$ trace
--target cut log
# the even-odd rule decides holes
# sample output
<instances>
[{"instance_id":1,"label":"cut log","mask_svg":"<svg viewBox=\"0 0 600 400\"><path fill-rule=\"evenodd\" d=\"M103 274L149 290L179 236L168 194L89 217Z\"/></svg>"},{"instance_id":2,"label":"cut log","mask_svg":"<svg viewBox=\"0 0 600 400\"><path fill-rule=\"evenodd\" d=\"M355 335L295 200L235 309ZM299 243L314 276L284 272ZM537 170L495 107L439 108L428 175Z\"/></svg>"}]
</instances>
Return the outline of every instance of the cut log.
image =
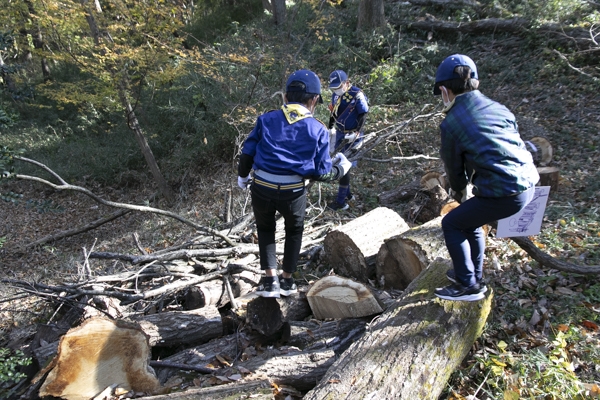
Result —
<instances>
[{"instance_id":1,"label":"cut log","mask_svg":"<svg viewBox=\"0 0 600 400\"><path fill-rule=\"evenodd\" d=\"M408 224L394 211L385 207L379 207L328 233L324 241L324 255L325 261L339 276L351 277L361 282L366 282L375 275L374 261L380 247L385 239L409 229Z\"/></svg>"},{"instance_id":2,"label":"cut log","mask_svg":"<svg viewBox=\"0 0 600 400\"><path fill-rule=\"evenodd\" d=\"M160 386L153 370L149 367L150 349L148 338L137 324L120 320L114 321L102 318L94 318L88 320L78 327L70 330L64 335L60 342L57 355L48 367L39 373L42 375L50 371L39 391L40 397L48 396L61 397L68 400L87 400L94 397L109 386L116 385L127 390L155 394L159 391Z\"/></svg>"},{"instance_id":3,"label":"cut log","mask_svg":"<svg viewBox=\"0 0 600 400\"><path fill-rule=\"evenodd\" d=\"M417 192L413 198L408 204L408 220L411 222L425 223L447 213L452 209L459 205L453 198L449 196L447 191L443 187L437 184L429 189L423 189ZM426 184L431 185L431 180Z\"/></svg>"},{"instance_id":4,"label":"cut log","mask_svg":"<svg viewBox=\"0 0 600 400\"><path fill-rule=\"evenodd\" d=\"M558 190L559 180L560 178L559 169L556 167L545 166L547 167L538 167L537 170L540 176L540 180L539 182L540 186L550 186L551 192L555 192Z\"/></svg>"},{"instance_id":5,"label":"cut log","mask_svg":"<svg viewBox=\"0 0 600 400\"><path fill-rule=\"evenodd\" d=\"M430 171L423 176L420 181L422 187L428 190L430 190L439 185L439 186L446 189L446 181L445 177L442 173L435 171Z\"/></svg>"},{"instance_id":6,"label":"cut log","mask_svg":"<svg viewBox=\"0 0 600 400\"><path fill-rule=\"evenodd\" d=\"M546 166L552 161L553 153L553 149L551 143L545 138L539 136L535 136L529 140L535 147L535 151L531 151L535 164L539 166Z\"/></svg>"},{"instance_id":7,"label":"cut log","mask_svg":"<svg viewBox=\"0 0 600 400\"><path fill-rule=\"evenodd\" d=\"M208 306L218 306L223 300L223 296L226 295L222 280L213 280L211 281L192 286L185 291L183 306L185 310L192 310Z\"/></svg>"},{"instance_id":8,"label":"cut log","mask_svg":"<svg viewBox=\"0 0 600 400\"><path fill-rule=\"evenodd\" d=\"M140 327L149 337L150 346L156 346L171 347L185 344L190 345L204 343L216 337L222 336L223 332L223 325L221 316L217 308L212 306L190 311L174 311L133 317L134 320L139 323Z\"/></svg>"},{"instance_id":9,"label":"cut log","mask_svg":"<svg viewBox=\"0 0 600 400\"><path fill-rule=\"evenodd\" d=\"M493 296L490 289L485 299L475 302L459 302L442 300L432 295L435 288L447 284L446 272L450 267L449 260L436 260L411 283L402 297L373 323L361 339L353 343L329 369L316 387L304 396L302 400L333 399L376 399L437 400L445 387L450 376L468 353L475 341L481 334L490 311Z\"/></svg>"},{"instance_id":10,"label":"cut log","mask_svg":"<svg viewBox=\"0 0 600 400\"><path fill-rule=\"evenodd\" d=\"M411 199L422 187L421 180L416 180L408 184L379 194L378 197L378 201L381 206L385 206L392 205L399 202Z\"/></svg>"},{"instance_id":11,"label":"cut log","mask_svg":"<svg viewBox=\"0 0 600 400\"><path fill-rule=\"evenodd\" d=\"M439 257L449 260L449 255L445 243L441 226L441 216L422 225L413 228L384 241L377 256L376 264L377 280L384 288L404 289L423 271L431 261Z\"/></svg>"},{"instance_id":12,"label":"cut log","mask_svg":"<svg viewBox=\"0 0 600 400\"><path fill-rule=\"evenodd\" d=\"M311 310L305 295L307 294L300 291L297 295L287 297L275 298L269 298L257 297L249 302L246 307L246 321L250 327L259 333L267 337L271 337L283 334L284 324L289 321L303 320L311 315Z\"/></svg>"},{"instance_id":13,"label":"cut log","mask_svg":"<svg viewBox=\"0 0 600 400\"><path fill-rule=\"evenodd\" d=\"M348 318L355 318L383 313L383 306L365 285L347 278L332 275L322 278L313 284L307 294L307 298L312 311L315 318L321 320L329 318L337 319Z\"/></svg>"}]
</instances>

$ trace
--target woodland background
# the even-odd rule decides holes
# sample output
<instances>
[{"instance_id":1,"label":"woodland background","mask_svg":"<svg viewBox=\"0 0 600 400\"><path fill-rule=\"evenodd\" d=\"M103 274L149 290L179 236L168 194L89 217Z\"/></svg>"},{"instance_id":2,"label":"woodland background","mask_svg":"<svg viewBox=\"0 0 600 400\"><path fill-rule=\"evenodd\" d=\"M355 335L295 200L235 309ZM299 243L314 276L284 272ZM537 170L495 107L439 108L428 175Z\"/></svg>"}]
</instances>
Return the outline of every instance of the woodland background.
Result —
<instances>
[{"instance_id":1,"label":"woodland background","mask_svg":"<svg viewBox=\"0 0 600 400\"><path fill-rule=\"evenodd\" d=\"M44 164L70 184L86 188L107 200L171 210L204 226L218 228L228 221L223 205L227 189L234 193L232 218L240 218L249 208L245 194L235 188L236 166L241 143L252 128L257 115L281 105L281 93L288 73L301 68L313 69L325 80L332 69L344 69L369 98L371 106L366 132L381 135L403 126L402 132L361 159L352 182L357 199L348 212L337 214L324 210L338 186L320 183L311 193L315 218L344 223L377 207L377 195L438 169L440 101L431 94L436 67L446 56L458 52L470 55L478 65L482 92L515 112L524 139L542 135L554 145L553 165L560 169L559 189L551 194L541 233L532 239L551 256L584 266L600 265L600 164L600 62L600 3L589 0L533 0L286 1L229 0L183 1L131 1L1 0L0 31L0 167L3 173L0 182L0 270L4 277L42 282L62 282L87 268L97 275L118 272L124 264L87 259L89 251L138 252L132 234L150 252L189 240L196 232L190 227L160 215L132 212L89 232L32 246L39 239L107 216L115 210L76 192L56 190L26 175L57 182L45 168L13 158L24 157ZM494 308L484 333L449 383L444 398L573 398L599 397L600 355L599 341L600 285L595 277L566 274L544 268L509 241L492 237L488 241L486 275L496 294ZM14 345L36 325L54 318L46 300L3 285L0 306L0 393L18 378L13 375L28 358ZM297 278L309 280L325 275L330 269L304 262ZM327 109L321 106L316 116L327 122ZM410 212L400 203L395 209L405 218Z\"/></svg>"}]
</instances>

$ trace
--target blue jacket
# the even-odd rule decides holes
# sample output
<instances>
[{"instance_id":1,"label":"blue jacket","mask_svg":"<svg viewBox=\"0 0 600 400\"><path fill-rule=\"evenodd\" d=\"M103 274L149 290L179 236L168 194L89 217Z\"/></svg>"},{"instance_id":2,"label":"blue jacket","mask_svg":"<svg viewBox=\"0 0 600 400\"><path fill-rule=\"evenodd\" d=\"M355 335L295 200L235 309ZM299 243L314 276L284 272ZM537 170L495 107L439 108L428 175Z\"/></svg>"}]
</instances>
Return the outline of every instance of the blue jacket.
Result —
<instances>
[{"instance_id":1,"label":"blue jacket","mask_svg":"<svg viewBox=\"0 0 600 400\"><path fill-rule=\"evenodd\" d=\"M367 113L369 110L368 99L362 90L356 86L352 86L348 91L341 96L333 94L330 108L332 116L335 120L335 127L337 131L341 133L349 131L354 131L360 128L359 123L359 115Z\"/></svg>"},{"instance_id":2,"label":"blue jacket","mask_svg":"<svg viewBox=\"0 0 600 400\"><path fill-rule=\"evenodd\" d=\"M328 174L332 171L332 164L329 152L329 133L324 124L313 117L306 108L298 104L293 103L282 107L282 109L270 111L258 117L254 128L244 143L241 154L253 158L253 170L259 169L271 173L281 175L299 175L305 178L310 178ZM247 176L250 171L249 166L245 166L240 163L239 176ZM287 114L299 118L290 124L283 110L289 110Z\"/></svg>"},{"instance_id":3,"label":"blue jacket","mask_svg":"<svg viewBox=\"0 0 600 400\"><path fill-rule=\"evenodd\" d=\"M441 146L440 153L452 189L458 192L465 188L469 180L474 185L473 194L482 197L501 197L515 195L535 186L540 179L532 157L520 136L514 115L503 105L492 100L475 90L457 96L453 105L440 125L441 133Z\"/></svg>"}]
</instances>

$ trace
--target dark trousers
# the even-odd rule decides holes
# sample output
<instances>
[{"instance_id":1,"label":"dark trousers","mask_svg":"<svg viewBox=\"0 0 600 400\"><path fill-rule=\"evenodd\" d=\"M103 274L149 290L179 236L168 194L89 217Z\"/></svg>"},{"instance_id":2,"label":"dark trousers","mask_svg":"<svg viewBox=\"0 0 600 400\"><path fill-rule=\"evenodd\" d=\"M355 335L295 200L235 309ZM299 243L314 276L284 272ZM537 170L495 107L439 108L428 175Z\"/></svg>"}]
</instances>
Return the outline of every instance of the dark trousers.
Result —
<instances>
[{"instance_id":1,"label":"dark trousers","mask_svg":"<svg viewBox=\"0 0 600 400\"><path fill-rule=\"evenodd\" d=\"M520 211L533 199L535 188L532 188L516 196L494 198L474 197L466 201L446 215L442 220L442 229L444 234L445 242L452 260L457 281L463 286L468 287L473 285L482 278L482 274L485 245L485 235L482 226L497 220L508 217Z\"/></svg>"},{"instance_id":2,"label":"dark trousers","mask_svg":"<svg viewBox=\"0 0 600 400\"><path fill-rule=\"evenodd\" d=\"M302 241L306 204L306 197L304 188L298 191L283 191L266 188L256 184L252 184L252 205L256 221L258 237L260 264L262 270L277 268L277 263L275 239L276 225L275 215L277 210L283 216L285 229L285 241L282 268L284 272L291 273L296 272Z\"/></svg>"}]
</instances>

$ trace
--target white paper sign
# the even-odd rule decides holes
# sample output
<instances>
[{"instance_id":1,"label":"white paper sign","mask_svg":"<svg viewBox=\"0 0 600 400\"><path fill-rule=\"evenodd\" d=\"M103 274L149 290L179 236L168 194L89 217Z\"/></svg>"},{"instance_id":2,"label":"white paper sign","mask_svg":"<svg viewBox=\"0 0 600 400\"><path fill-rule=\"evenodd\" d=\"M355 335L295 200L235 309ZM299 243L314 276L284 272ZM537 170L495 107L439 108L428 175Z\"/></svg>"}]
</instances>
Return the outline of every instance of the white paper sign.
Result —
<instances>
[{"instance_id":1,"label":"white paper sign","mask_svg":"<svg viewBox=\"0 0 600 400\"><path fill-rule=\"evenodd\" d=\"M521 211L511 216L498 221L497 232L496 237L511 237L537 235L541 230L541 226L550 190L550 186L544 186L542 187L536 187L534 197L530 203Z\"/></svg>"}]
</instances>

